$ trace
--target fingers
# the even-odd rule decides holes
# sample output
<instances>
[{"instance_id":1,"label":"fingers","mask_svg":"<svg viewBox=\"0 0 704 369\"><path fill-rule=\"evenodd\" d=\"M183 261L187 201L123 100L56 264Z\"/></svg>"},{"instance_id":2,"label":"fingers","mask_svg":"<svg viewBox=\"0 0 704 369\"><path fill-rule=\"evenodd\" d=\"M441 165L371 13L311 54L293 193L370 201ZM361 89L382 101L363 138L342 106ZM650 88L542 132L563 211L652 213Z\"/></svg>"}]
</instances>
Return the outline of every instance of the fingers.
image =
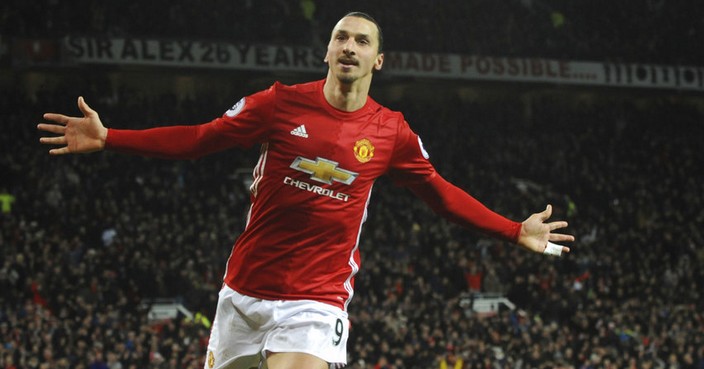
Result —
<instances>
[{"instance_id":1,"label":"fingers","mask_svg":"<svg viewBox=\"0 0 704 369\"><path fill-rule=\"evenodd\" d=\"M65 136L66 126L61 125L41 123L36 126L40 130L60 135L55 137L40 137L39 142L43 144L58 145L67 145L67 140Z\"/></svg>"},{"instance_id":2,"label":"fingers","mask_svg":"<svg viewBox=\"0 0 704 369\"><path fill-rule=\"evenodd\" d=\"M549 238L550 241L561 242L573 242L575 239L573 235L560 234L556 233L550 233Z\"/></svg>"},{"instance_id":3,"label":"fingers","mask_svg":"<svg viewBox=\"0 0 704 369\"><path fill-rule=\"evenodd\" d=\"M62 136L52 137L41 137L39 141L43 144L54 145L65 145L62 147L49 150L49 155L61 155L71 153L67 145L67 139L63 134ZM62 133L59 131L66 128L62 126L40 124L40 126L49 126L47 127L42 127L47 131L57 133Z\"/></svg>"},{"instance_id":4,"label":"fingers","mask_svg":"<svg viewBox=\"0 0 704 369\"><path fill-rule=\"evenodd\" d=\"M43 116L44 119L58 123L64 125L66 125L71 117L62 114L52 113L45 113ZM93 109L89 107L82 96L78 97L78 101L77 103L79 108L84 115L85 116L93 115L97 114Z\"/></svg>"},{"instance_id":5,"label":"fingers","mask_svg":"<svg viewBox=\"0 0 704 369\"><path fill-rule=\"evenodd\" d=\"M45 113L43 116L44 119L55 122L60 124L65 125L68 123L70 117L67 116L62 114L50 113Z\"/></svg>"},{"instance_id":6,"label":"fingers","mask_svg":"<svg viewBox=\"0 0 704 369\"><path fill-rule=\"evenodd\" d=\"M48 124L44 123L41 123L37 125L38 129L43 131L62 135L65 134L66 128L64 125Z\"/></svg>"},{"instance_id":7,"label":"fingers","mask_svg":"<svg viewBox=\"0 0 704 369\"><path fill-rule=\"evenodd\" d=\"M97 113L93 110L93 109L89 107L82 96L78 96L78 106L81 111L84 115L85 116L89 116Z\"/></svg>"},{"instance_id":8,"label":"fingers","mask_svg":"<svg viewBox=\"0 0 704 369\"><path fill-rule=\"evenodd\" d=\"M41 137L40 139L40 143L54 145L67 145L67 140L65 136L60 136L56 137Z\"/></svg>"},{"instance_id":9,"label":"fingers","mask_svg":"<svg viewBox=\"0 0 704 369\"><path fill-rule=\"evenodd\" d=\"M69 148L66 145L65 147L53 149L49 150L49 154L52 155L60 155L69 154L70 152Z\"/></svg>"},{"instance_id":10,"label":"fingers","mask_svg":"<svg viewBox=\"0 0 704 369\"><path fill-rule=\"evenodd\" d=\"M565 221L557 221L553 222L547 223L548 226L550 231L553 231L559 229L568 227L568 223Z\"/></svg>"},{"instance_id":11,"label":"fingers","mask_svg":"<svg viewBox=\"0 0 704 369\"><path fill-rule=\"evenodd\" d=\"M556 256L559 257L563 255L565 253L569 253L571 248L556 244L555 244L551 242L547 242L542 253L548 255Z\"/></svg>"},{"instance_id":12,"label":"fingers","mask_svg":"<svg viewBox=\"0 0 704 369\"><path fill-rule=\"evenodd\" d=\"M552 232L558 229L564 228L568 227L568 223L565 221L557 221L555 222L547 223L548 228L550 233L549 234L549 241L563 241L571 242L575 240L574 236L565 234L553 233Z\"/></svg>"},{"instance_id":13,"label":"fingers","mask_svg":"<svg viewBox=\"0 0 704 369\"><path fill-rule=\"evenodd\" d=\"M561 245L555 244L551 242L547 242L547 243L544 247L542 253L547 255L560 256L564 253L566 253L571 252L569 248Z\"/></svg>"},{"instance_id":14,"label":"fingers","mask_svg":"<svg viewBox=\"0 0 704 369\"><path fill-rule=\"evenodd\" d=\"M545 210L540 213L539 214L541 221L543 221L543 222L550 218L550 217L552 214L552 206L548 204Z\"/></svg>"},{"instance_id":15,"label":"fingers","mask_svg":"<svg viewBox=\"0 0 704 369\"><path fill-rule=\"evenodd\" d=\"M43 144L54 145L66 145L61 148L52 149L48 152L52 155L60 155L69 153L69 150L67 146L67 140L65 136L66 127L64 125L52 124L41 123L36 126L40 130L60 135L55 137L40 137L39 142ZM45 116L46 119L46 113Z\"/></svg>"}]
</instances>

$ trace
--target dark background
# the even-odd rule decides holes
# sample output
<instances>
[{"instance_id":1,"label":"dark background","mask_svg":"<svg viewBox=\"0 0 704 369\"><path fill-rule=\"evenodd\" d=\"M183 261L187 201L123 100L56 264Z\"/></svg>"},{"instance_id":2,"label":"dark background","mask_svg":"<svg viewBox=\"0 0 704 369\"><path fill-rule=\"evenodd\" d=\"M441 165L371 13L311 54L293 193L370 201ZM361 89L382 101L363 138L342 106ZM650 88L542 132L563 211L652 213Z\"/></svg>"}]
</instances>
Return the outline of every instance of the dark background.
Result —
<instances>
[{"instance_id":1,"label":"dark background","mask_svg":"<svg viewBox=\"0 0 704 369\"><path fill-rule=\"evenodd\" d=\"M363 0L349 5L322 1L105 1L7 0L0 3L0 195L12 208L0 215L0 368L202 368L209 329L203 320L176 319L155 324L147 319L146 303L155 298L169 298L211 321L230 245L243 228L249 198L243 181L256 160L257 152L228 151L195 161L173 162L108 153L50 158L35 128L45 111L77 114L76 97L82 94L109 127L144 128L164 124L196 124L219 116L238 99L280 80L290 84L324 77L308 74L167 68L66 65L55 50L28 63L24 47L73 35L204 40L324 47L335 22L348 10L366 10L382 24L387 50L702 67L704 8L696 1L467 1L383 3ZM376 184L361 242L363 261L350 311L349 368L437 368L460 357L467 368L704 368L703 177L704 95L695 91L452 81L388 77L381 73L373 83L372 97L402 113L421 136L439 172L500 213L518 221L552 203L556 219L566 219L577 238L571 254L560 259L531 254L439 219L423 204L385 179ZM460 303L474 292L501 293L518 307L487 316L473 314Z\"/></svg>"}]
</instances>

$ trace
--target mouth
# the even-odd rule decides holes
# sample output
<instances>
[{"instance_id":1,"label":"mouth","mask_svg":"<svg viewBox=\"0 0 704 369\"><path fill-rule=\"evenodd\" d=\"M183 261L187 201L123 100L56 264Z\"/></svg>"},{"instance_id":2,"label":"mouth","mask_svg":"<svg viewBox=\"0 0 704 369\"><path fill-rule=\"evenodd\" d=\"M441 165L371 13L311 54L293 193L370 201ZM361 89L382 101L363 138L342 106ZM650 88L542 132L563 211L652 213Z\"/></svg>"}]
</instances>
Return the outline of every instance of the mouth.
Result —
<instances>
[{"instance_id":1,"label":"mouth","mask_svg":"<svg viewBox=\"0 0 704 369\"><path fill-rule=\"evenodd\" d=\"M341 58L337 60L341 65L349 67L350 66L357 66L358 64L358 63L355 59L349 58Z\"/></svg>"}]
</instances>

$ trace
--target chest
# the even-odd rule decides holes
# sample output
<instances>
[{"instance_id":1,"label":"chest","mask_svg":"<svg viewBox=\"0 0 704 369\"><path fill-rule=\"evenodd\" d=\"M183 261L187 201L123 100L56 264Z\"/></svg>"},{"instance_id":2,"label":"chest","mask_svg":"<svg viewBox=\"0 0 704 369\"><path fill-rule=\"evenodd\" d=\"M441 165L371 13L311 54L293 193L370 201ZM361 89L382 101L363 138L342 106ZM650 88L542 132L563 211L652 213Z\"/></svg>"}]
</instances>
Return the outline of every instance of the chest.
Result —
<instances>
[{"instance_id":1,"label":"chest","mask_svg":"<svg viewBox=\"0 0 704 369\"><path fill-rule=\"evenodd\" d=\"M392 124L383 121L381 117L367 116L363 118L347 119L332 116L323 111L287 111L276 115L269 143L269 148L283 164L298 170L320 172L323 177L345 177L345 172L355 173L359 177L369 180L377 178L387 170L396 139L396 132Z\"/></svg>"}]
</instances>

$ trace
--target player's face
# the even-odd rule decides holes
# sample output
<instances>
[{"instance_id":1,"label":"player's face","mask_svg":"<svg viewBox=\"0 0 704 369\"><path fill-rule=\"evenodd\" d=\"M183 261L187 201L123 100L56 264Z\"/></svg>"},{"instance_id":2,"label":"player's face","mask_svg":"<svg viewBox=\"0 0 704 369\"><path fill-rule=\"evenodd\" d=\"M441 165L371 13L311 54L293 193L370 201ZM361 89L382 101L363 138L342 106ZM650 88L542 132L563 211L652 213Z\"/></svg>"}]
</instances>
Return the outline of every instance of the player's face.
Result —
<instances>
[{"instance_id":1,"label":"player's face","mask_svg":"<svg viewBox=\"0 0 704 369\"><path fill-rule=\"evenodd\" d=\"M342 83L352 83L360 79L371 79L372 70L380 70L383 62L383 54L378 52L378 30L375 24L363 18L350 16L342 18L333 29L325 60L333 74Z\"/></svg>"}]
</instances>

